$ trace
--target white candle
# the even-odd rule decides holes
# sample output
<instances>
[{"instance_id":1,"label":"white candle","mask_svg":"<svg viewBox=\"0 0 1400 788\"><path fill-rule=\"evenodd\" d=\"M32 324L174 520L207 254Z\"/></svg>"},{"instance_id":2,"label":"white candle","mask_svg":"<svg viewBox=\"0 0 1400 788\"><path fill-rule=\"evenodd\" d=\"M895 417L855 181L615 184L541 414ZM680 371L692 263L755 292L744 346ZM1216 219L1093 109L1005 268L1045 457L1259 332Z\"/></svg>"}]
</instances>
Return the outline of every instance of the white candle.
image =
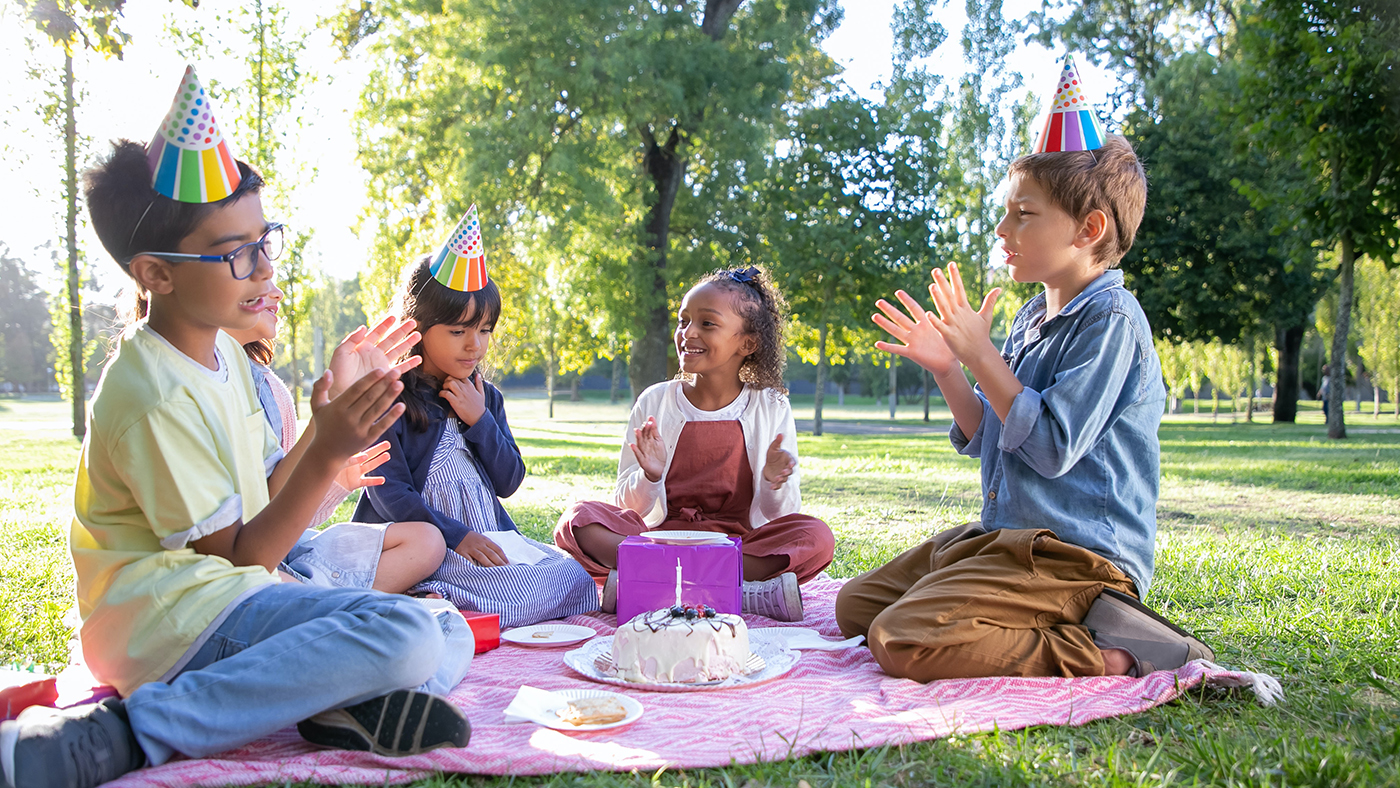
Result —
<instances>
[{"instance_id":1,"label":"white candle","mask_svg":"<svg viewBox=\"0 0 1400 788\"><path fill-rule=\"evenodd\" d=\"M678 607L682 606L682 569L680 560L678 558L676 568L676 580L675 605Z\"/></svg>"}]
</instances>

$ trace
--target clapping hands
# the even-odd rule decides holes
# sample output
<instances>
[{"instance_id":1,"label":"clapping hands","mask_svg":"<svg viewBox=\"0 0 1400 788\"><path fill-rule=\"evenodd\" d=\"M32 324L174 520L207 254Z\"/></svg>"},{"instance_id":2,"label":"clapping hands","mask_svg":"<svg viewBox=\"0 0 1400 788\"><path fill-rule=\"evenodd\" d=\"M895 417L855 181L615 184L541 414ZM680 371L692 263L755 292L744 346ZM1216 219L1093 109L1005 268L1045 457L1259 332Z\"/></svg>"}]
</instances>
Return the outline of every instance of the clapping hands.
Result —
<instances>
[{"instance_id":1,"label":"clapping hands","mask_svg":"<svg viewBox=\"0 0 1400 788\"><path fill-rule=\"evenodd\" d=\"M764 481L770 485L770 489L777 490L781 488L791 476L796 466L796 458L789 452L782 448L783 434L778 434L768 448L763 473Z\"/></svg>"},{"instance_id":2,"label":"clapping hands","mask_svg":"<svg viewBox=\"0 0 1400 788\"><path fill-rule=\"evenodd\" d=\"M876 348L909 358L937 376L947 374L955 368L959 361L965 363L975 355L989 348L996 352L990 341L990 331L996 302L1001 292L999 287L986 294L980 309L975 311L970 306L957 265L953 263L948 266L946 277L942 270L935 269L929 289L937 314L926 310L905 291L898 290L896 295L907 311L907 315L882 298L877 304L883 314L873 314L873 321L901 343L876 342Z\"/></svg>"},{"instance_id":3,"label":"clapping hands","mask_svg":"<svg viewBox=\"0 0 1400 788\"><path fill-rule=\"evenodd\" d=\"M420 356L412 356L395 365L394 359L400 358L422 338L415 329L416 323L412 320L406 320L395 325L396 319L393 315L383 318L373 329L362 326L347 336L334 350L327 368L333 375L333 383L329 393L331 399L336 398L348 387L373 370L395 370L400 374L422 363Z\"/></svg>"},{"instance_id":4,"label":"clapping hands","mask_svg":"<svg viewBox=\"0 0 1400 788\"><path fill-rule=\"evenodd\" d=\"M667 459L665 442L661 439L654 417L648 417L647 422L640 428L635 429L635 442L629 445L641 468L651 482L659 482L664 472Z\"/></svg>"}]
</instances>

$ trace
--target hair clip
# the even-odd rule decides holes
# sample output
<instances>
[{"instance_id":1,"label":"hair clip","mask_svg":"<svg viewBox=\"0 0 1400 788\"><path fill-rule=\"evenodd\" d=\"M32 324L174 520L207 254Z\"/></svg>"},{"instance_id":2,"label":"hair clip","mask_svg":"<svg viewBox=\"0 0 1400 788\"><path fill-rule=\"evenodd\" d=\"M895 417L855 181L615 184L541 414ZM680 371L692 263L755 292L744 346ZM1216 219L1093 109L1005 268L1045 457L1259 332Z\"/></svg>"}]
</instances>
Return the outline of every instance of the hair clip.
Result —
<instances>
[{"instance_id":1,"label":"hair clip","mask_svg":"<svg viewBox=\"0 0 1400 788\"><path fill-rule=\"evenodd\" d=\"M757 282L760 272L756 267L752 266L742 269L728 271L727 274L732 281L745 284L752 285Z\"/></svg>"}]
</instances>

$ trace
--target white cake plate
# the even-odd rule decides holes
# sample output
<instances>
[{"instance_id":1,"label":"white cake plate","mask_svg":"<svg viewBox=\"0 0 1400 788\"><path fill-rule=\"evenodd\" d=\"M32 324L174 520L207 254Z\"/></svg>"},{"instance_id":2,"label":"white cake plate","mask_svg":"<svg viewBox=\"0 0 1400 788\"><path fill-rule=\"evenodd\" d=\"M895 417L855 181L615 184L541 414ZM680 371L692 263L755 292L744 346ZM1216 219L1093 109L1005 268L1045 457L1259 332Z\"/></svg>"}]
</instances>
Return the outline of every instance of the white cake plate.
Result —
<instances>
[{"instance_id":1,"label":"white cake plate","mask_svg":"<svg viewBox=\"0 0 1400 788\"><path fill-rule=\"evenodd\" d=\"M732 675L725 680L699 683L670 682L666 683L646 683L629 681L615 676L611 654L613 636L600 636L563 655L564 663L578 673L593 681L633 689L660 692L687 692L726 689L756 685L779 677L791 671L800 658L800 652L787 648L782 638L771 638L766 635L755 636L756 630L750 630L750 654L745 673Z\"/></svg>"}]
</instances>

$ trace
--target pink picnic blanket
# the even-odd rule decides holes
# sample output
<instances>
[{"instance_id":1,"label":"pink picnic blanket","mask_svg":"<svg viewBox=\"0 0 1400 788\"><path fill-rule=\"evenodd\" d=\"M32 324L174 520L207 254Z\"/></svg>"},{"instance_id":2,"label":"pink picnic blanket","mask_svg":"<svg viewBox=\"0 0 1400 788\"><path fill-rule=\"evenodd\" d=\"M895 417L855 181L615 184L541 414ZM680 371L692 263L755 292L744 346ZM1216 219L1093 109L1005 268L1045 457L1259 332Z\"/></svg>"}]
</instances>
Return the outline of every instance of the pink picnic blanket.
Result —
<instances>
[{"instance_id":1,"label":"pink picnic blanket","mask_svg":"<svg viewBox=\"0 0 1400 788\"><path fill-rule=\"evenodd\" d=\"M504 646L476 657L467 679L449 696L468 713L473 729L470 745L396 760L363 753L319 749L305 743L292 727L242 748L199 760L180 760L132 773L108 785L121 788L246 785L304 781L345 784L403 783L441 772L501 775L537 775L571 771L717 767L781 759L812 753L907 743L993 729L1012 730L1035 725L1080 725L1099 719L1143 711L1168 702L1197 685L1248 687L1268 677L1225 670L1207 662L1194 662L1175 672L1161 671L1140 679L1120 677L949 680L925 685L884 675L865 647L836 651L805 651L791 673L764 684L731 689L677 693L659 693L595 684L562 664L563 648ZM639 700L644 708L643 717L626 727L592 732L561 732L530 723L506 724L502 713L523 683L549 690L578 688L619 690ZM832 609L841 581L822 577L803 587L807 619L800 625L839 638ZM612 634L614 616L595 614L567 619ZM753 616L749 626L783 626Z\"/></svg>"}]
</instances>

